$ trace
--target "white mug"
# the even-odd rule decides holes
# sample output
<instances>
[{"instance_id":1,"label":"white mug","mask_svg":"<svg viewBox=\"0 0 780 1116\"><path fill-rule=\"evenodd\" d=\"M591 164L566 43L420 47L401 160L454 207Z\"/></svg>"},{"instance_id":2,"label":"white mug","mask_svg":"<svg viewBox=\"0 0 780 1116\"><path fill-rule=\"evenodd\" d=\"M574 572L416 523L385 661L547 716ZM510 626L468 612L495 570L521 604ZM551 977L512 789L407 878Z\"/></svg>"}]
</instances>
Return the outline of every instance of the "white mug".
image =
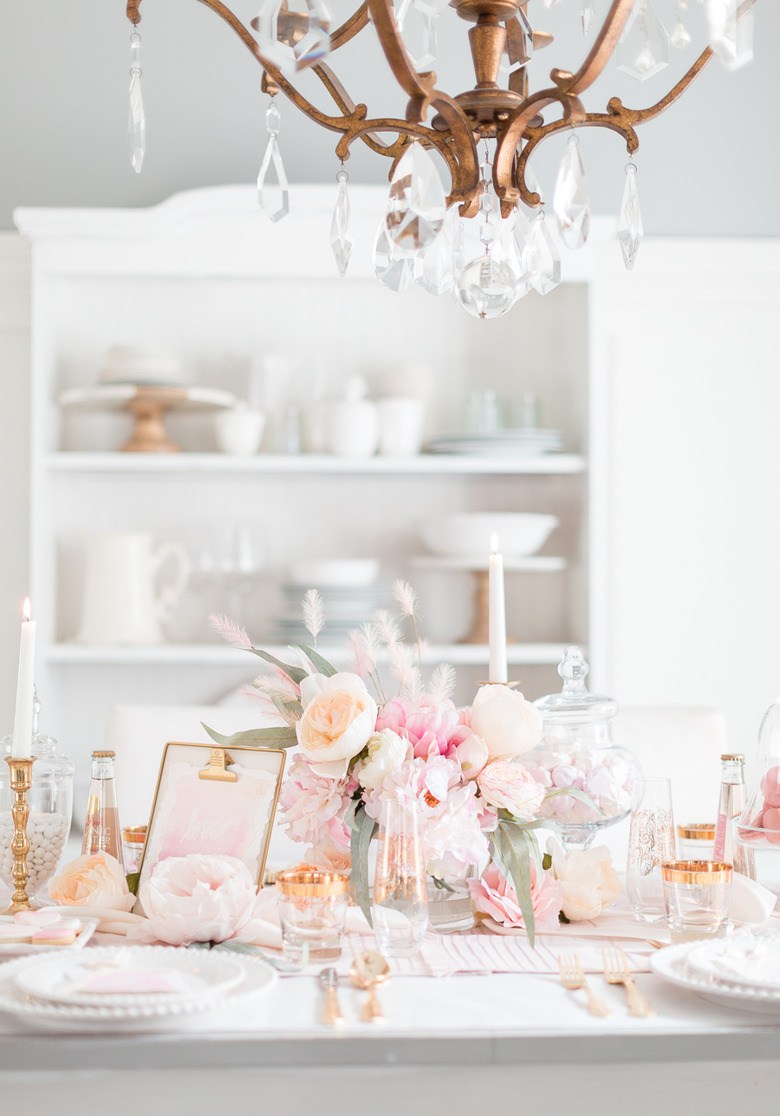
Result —
<instances>
[{"instance_id":1,"label":"white mug","mask_svg":"<svg viewBox=\"0 0 780 1116\"><path fill-rule=\"evenodd\" d=\"M379 451L381 455L398 456L414 456L420 452L422 442L423 424L423 402L418 397L385 397L378 401L379 429Z\"/></svg>"},{"instance_id":2,"label":"white mug","mask_svg":"<svg viewBox=\"0 0 780 1116\"><path fill-rule=\"evenodd\" d=\"M247 409L236 408L219 412L215 416L215 433L217 445L220 451L226 454L241 456L248 456L257 453L261 444L267 418L263 412Z\"/></svg>"},{"instance_id":3,"label":"white mug","mask_svg":"<svg viewBox=\"0 0 780 1116\"><path fill-rule=\"evenodd\" d=\"M80 643L156 644L164 641L161 623L168 619L186 585L190 571L190 563L183 548L174 542L164 543L153 551L152 536L142 532L114 532L93 536L87 541L85 583L80 626L75 639ZM169 558L175 560L175 574L170 584L158 588L157 575Z\"/></svg>"},{"instance_id":4,"label":"white mug","mask_svg":"<svg viewBox=\"0 0 780 1116\"><path fill-rule=\"evenodd\" d=\"M327 450L333 454L348 457L371 457L377 450L379 435L378 413L376 404L366 399L333 403L327 407L325 437Z\"/></svg>"}]
</instances>

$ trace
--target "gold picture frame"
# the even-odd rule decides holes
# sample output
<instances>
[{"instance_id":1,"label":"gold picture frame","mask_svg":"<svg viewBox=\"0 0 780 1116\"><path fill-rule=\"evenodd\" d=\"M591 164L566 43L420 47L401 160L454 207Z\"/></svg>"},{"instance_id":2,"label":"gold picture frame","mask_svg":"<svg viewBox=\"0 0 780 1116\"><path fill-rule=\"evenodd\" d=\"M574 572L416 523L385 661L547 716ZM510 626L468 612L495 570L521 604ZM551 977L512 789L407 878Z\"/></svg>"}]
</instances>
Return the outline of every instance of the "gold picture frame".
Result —
<instances>
[{"instance_id":1,"label":"gold picture frame","mask_svg":"<svg viewBox=\"0 0 780 1116\"><path fill-rule=\"evenodd\" d=\"M207 744L170 741L164 746L143 852L139 866L138 899L133 911L144 914L140 898L143 886L158 861L169 856L182 856L192 853L208 853L234 856L243 861L261 888L285 764L285 749L232 746L228 748Z\"/></svg>"}]
</instances>

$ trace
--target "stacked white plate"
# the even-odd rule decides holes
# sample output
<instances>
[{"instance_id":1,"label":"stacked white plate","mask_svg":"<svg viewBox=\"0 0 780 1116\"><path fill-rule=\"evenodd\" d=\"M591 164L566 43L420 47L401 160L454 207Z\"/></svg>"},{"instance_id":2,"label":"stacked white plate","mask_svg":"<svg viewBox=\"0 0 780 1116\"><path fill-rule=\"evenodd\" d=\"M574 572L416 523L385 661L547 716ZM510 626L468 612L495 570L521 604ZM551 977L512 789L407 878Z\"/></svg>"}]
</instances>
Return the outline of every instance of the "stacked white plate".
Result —
<instances>
[{"instance_id":1,"label":"stacked white plate","mask_svg":"<svg viewBox=\"0 0 780 1116\"><path fill-rule=\"evenodd\" d=\"M225 951L192 950L167 947L121 946L92 948L76 955L51 952L10 962L0 967L0 1010L17 1016L28 1024L48 1030L90 1032L118 1030L141 1031L177 1030L202 1020L205 1015L228 1008L271 990L278 976L269 966L253 958L233 956Z\"/></svg>"},{"instance_id":2,"label":"stacked white plate","mask_svg":"<svg viewBox=\"0 0 780 1116\"><path fill-rule=\"evenodd\" d=\"M153 350L148 350L132 347L116 346L109 349L105 354L99 376L100 382L104 384L126 383L151 386L181 386L183 379L183 370L181 361L174 354Z\"/></svg>"},{"instance_id":3,"label":"stacked white plate","mask_svg":"<svg viewBox=\"0 0 780 1116\"><path fill-rule=\"evenodd\" d=\"M707 941L695 941L663 949L651 958L653 970L669 981L721 1005L770 1014L780 1014L780 933L769 931L739 930L729 937Z\"/></svg>"},{"instance_id":4,"label":"stacked white plate","mask_svg":"<svg viewBox=\"0 0 780 1116\"><path fill-rule=\"evenodd\" d=\"M311 636L303 623L302 602L307 590L316 588L322 599L325 617L325 627L317 639L320 644L342 644L350 631L360 627L371 618L376 609L388 605L386 586L362 585L316 585L292 582L283 584L284 610L275 623L275 639L284 644L311 644Z\"/></svg>"},{"instance_id":5,"label":"stacked white plate","mask_svg":"<svg viewBox=\"0 0 780 1116\"><path fill-rule=\"evenodd\" d=\"M534 428L501 429L491 434L474 434L452 435L435 438L428 442L424 448L429 453L495 456L532 456L563 450L563 439L560 431Z\"/></svg>"}]
</instances>

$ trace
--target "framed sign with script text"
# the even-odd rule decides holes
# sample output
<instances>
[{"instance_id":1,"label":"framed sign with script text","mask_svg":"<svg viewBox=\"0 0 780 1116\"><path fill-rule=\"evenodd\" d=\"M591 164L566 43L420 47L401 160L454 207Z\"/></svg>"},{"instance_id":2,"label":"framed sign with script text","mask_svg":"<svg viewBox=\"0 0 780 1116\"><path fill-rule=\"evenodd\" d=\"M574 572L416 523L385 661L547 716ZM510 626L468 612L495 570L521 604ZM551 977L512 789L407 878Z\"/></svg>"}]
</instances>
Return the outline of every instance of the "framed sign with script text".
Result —
<instances>
[{"instance_id":1,"label":"framed sign with script text","mask_svg":"<svg viewBox=\"0 0 780 1116\"><path fill-rule=\"evenodd\" d=\"M168 857L200 853L226 855L241 859L261 887L285 761L285 750L253 747L222 747L206 744L170 742L165 745L140 868L139 893L158 861ZM140 900L133 910L143 914Z\"/></svg>"}]
</instances>

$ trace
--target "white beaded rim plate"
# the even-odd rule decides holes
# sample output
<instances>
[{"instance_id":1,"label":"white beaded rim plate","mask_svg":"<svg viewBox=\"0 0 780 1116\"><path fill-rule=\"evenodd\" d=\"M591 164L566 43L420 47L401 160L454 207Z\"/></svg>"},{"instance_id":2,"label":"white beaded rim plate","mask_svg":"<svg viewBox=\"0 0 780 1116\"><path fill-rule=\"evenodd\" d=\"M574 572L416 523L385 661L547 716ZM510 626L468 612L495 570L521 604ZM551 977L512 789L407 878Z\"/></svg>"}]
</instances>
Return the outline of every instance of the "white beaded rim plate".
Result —
<instances>
[{"instance_id":1,"label":"white beaded rim plate","mask_svg":"<svg viewBox=\"0 0 780 1116\"><path fill-rule=\"evenodd\" d=\"M117 946L94 949L77 957L62 957L52 954L22 969L14 981L21 993L36 1000L68 1005L94 1007L138 1007L163 1003L168 1006L193 999L200 1001L217 998L240 983L244 975L240 959L223 951L163 949L161 953L141 946Z\"/></svg>"},{"instance_id":2,"label":"white beaded rim plate","mask_svg":"<svg viewBox=\"0 0 780 1116\"><path fill-rule=\"evenodd\" d=\"M231 1007L266 993L275 985L278 978L272 968L256 958L244 957L239 959L242 969L242 982L217 997L194 998L174 1003L156 1002L147 1005L104 1007L95 1007L53 1003L28 999L15 984L18 976L24 968L37 964L37 959L26 957L0 966L0 1011L16 1016L29 1025L46 1030L95 1033L114 1030L139 1032L165 1030L174 1027L178 1030L197 1024L205 1014ZM182 952L173 947L134 947L152 951L161 951L172 954Z\"/></svg>"},{"instance_id":3,"label":"white beaded rim plate","mask_svg":"<svg viewBox=\"0 0 780 1116\"><path fill-rule=\"evenodd\" d=\"M15 958L32 955L41 955L50 951L65 952L82 949L92 937L99 923L97 919L79 918L81 929L73 943L53 946L49 943L15 942L0 943L0 960ZM13 916L0 916L0 924L15 924ZM69 917L64 909L63 917Z\"/></svg>"},{"instance_id":4,"label":"white beaded rim plate","mask_svg":"<svg viewBox=\"0 0 780 1116\"><path fill-rule=\"evenodd\" d=\"M693 971L688 965L688 954L702 943L697 941L664 948L651 956L650 960L653 971L671 983L722 1006L775 1015L780 1013L780 988L757 988L733 983Z\"/></svg>"},{"instance_id":5,"label":"white beaded rim plate","mask_svg":"<svg viewBox=\"0 0 780 1116\"><path fill-rule=\"evenodd\" d=\"M780 936L775 932L740 930L728 938L698 943L697 947L691 949L686 961L689 969L703 976L736 985L759 989L763 988L780 992Z\"/></svg>"}]
</instances>

